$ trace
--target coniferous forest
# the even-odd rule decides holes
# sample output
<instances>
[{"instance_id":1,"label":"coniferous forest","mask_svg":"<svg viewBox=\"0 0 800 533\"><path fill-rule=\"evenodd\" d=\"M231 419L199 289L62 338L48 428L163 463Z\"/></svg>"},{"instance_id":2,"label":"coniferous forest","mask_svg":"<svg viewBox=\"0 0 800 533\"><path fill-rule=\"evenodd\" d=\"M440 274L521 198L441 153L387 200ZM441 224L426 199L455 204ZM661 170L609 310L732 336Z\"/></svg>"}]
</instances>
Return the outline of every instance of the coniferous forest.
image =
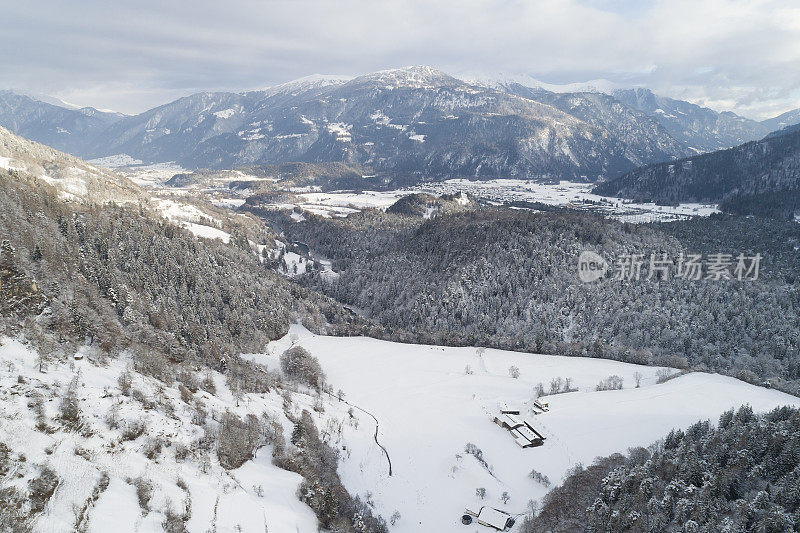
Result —
<instances>
[{"instance_id":1,"label":"coniferous forest","mask_svg":"<svg viewBox=\"0 0 800 533\"><path fill-rule=\"evenodd\" d=\"M800 345L798 271L800 260L792 247L800 244L800 230L796 223L722 215L701 219L644 226L630 225L583 214L541 213L486 209L476 212L448 215L429 220L370 212L335 220L314 218L304 222L280 225L291 237L304 242L329 259L340 276L332 278L315 270L301 279L306 284L354 308L383 327L382 334L391 339L453 345L481 345L539 353L568 354L722 372L757 384L767 383L796 395L800 392L800 372L796 355ZM609 258L632 253L666 253L672 258L685 254L742 253L764 255L758 280L651 280L636 282L609 278L593 284L582 284L577 275L577 256L585 248Z\"/></svg>"}]
</instances>

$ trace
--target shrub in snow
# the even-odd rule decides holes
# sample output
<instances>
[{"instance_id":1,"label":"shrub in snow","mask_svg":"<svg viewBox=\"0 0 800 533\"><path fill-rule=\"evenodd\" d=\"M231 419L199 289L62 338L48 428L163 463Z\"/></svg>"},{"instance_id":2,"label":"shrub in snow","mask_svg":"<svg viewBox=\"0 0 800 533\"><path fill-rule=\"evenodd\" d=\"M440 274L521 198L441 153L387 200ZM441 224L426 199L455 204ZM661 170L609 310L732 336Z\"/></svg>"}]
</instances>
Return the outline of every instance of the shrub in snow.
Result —
<instances>
[{"instance_id":1,"label":"shrub in snow","mask_svg":"<svg viewBox=\"0 0 800 533\"><path fill-rule=\"evenodd\" d=\"M175 457L176 461L180 462L185 460L189 452L189 448L185 445L181 443L175 444Z\"/></svg>"},{"instance_id":2,"label":"shrub in snow","mask_svg":"<svg viewBox=\"0 0 800 533\"><path fill-rule=\"evenodd\" d=\"M541 397L545 395L544 387L542 383L540 383L542 382L538 383L534 390L534 397L537 398Z\"/></svg>"},{"instance_id":3,"label":"shrub in snow","mask_svg":"<svg viewBox=\"0 0 800 533\"><path fill-rule=\"evenodd\" d=\"M596 387L596 391L619 390L623 389L623 378L616 375L612 375L601 381Z\"/></svg>"},{"instance_id":4,"label":"shrub in snow","mask_svg":"<svg viewBox=\"0 0 800 533\"><path fill-rule=\"evenodd\" d=\"M91 452L87 449L81 446L76 446L73 451L75 455L83 458L87 461L91 462L93 458Z\"/></svg>"},{"instance_id":5,"label":"shrub in snow","mask_svg":"<svg viewBox=\"0 0 800 533\"><path fill-rule=\"evenodd\" d=\"M121 435L122 440L126 441L130 441L135 440L141 436L146 430L147 425L144 420L137 419L130 421L126 422Z\"/></svg>"},{"instance_id":6,"label":"shrub in snow","mask_svg":"<svg viewBox=\"0 0 800 533\"><path fill-rule=\"evenodd\" d=\"M233 358L228 361L226 373L226 381L229 387L233 391L239 391L243 393L263 394L268 392L280 383L280 377L278 373L268 371L264 367L242 359Z\"/></svg>"},{"instance_id":7,"label":"shrub in snow","mask_svg":"<svg viewBox=\"0 0 800 533\"><path fill-rule=\"evenodd\" d=\"M227 410L222 416L218 436L218 458L222 467L228 469L234 469L239 467L254 456L255 451L262 442L263 429L258 419L253 415L249 415L243 420Z\"/></svg>"},{"instance_id":8,"label":"shrub in snow","mask_svg":"<svg viewBox=\"0 0 800 533\"><path fill-rule=\"evenodd\" d=\"M544 385L541 382L537 384L534 390L534 397L538 398L546 394L553 395L577 391L579 389L572 387L572 378L568 377L564 378L560 377L556 377L551 380L548 391L545 391Z\"/></svg>"},{"instance_id":9,"label":"shrub in snow","mask_svg":"<svg viewBox=\"0 0 800 533\"><path fill-rule=\"evenodd\" d=\"M476 489L476 496L482 500L485 499L486 495L486 489L482 487Z\"/></svg>"},{"instance_id":10,"label":"shrub in snow","mask_svg":"<svg viewBox=\"0 0 800 533\"><path fill-rule=\"evenodd\" d=\"M31 509L31 513L38 513L42 512L55 491L59 482L59 478L54 471L47 467L43 467L38 477L31 479L28 484Z\"/></svg>"},{"instance_id":11,"label":"shrub in snow","mask_svg":"<svg viewBox=\"0 0 800 533\"><path fill-rule=\"evenodd\" d=\"M534 469L530 471L529 476L530 478L548 488L551 486L551 482L547 476L541 473Z\"/></svg>"},{"instance_id":12,"label":"shrub in snow","mask_svg":"<svg viewBox=\"0 0 800 533\"><path fill-rule=\"evenodd\" d=\"M121 392L124 396L128 396L131 394L132 380L132 376L130 372L126 370L127 371L122 372L118 378L117 382L119 386Z\"/></svg>"},{"instance_id":13,"label":"shrub in snow","mask_svg":"<svg viewBox=\"0 0 800 533\"><path fill-rule=\"evenodd\" d=\"M216 385L214 381L213 376L210 372L207 372L204 377L204 378L200 384L201 388L210 394L215 395L216 393Z\"/></svg>"},{"instance_id":14,"label":"shrub in snow","mask_svg":"<svg viewBox=\"0 0 800 533\"><path fill-rule=\"evenodd\" d=\"M138 402L141 403L144 408L148 410L155 408L155 403L146 396L145 396L144 392L138 389L133 389L131 393L131 397Z\"/></svg>"},{"instance_id":15,"label":"shrub in snow","mask_svg":"<svg viewBox=\"0 0 800 533\"><path fill-rule=\"evenodd\" d=\"M306 384L319 389L326 378L324 374L318 360L304 348L300 346L294 346L283 353L280 357L280 363L283 373L289 378Z\"/></svg>"},{"instance_id":16,"label":"shrub in snow","mask_svg":"<svg viewBox=\"0 0 800 533\"><path fill-rule=\"evenodd\" d=\"M47 417L44 406L44 398L37 390L29 403L29 407L35 415L36 423L36 429L41 432L51 433L55 431L55 429L49 426Z\"/></svg>"},{"instance_id":17,"label":"shrub in snow","mask_svg":"<svg viewBox=\"0 0 800 533\"><path fill-rule=\"evenodd\" d=\"M200 387L200 383L196 376L193 372L186 370L182 370L177 374L176 379L182 383L187 389L193 393L196 393Z\"/></svg>"},{"instance_id":18,"label":"shrub in snow","mask_svg":"<svg viewBox=\"0 0 800 533\"><path fill-rule=\"evenodd\" d=\"M205 424L207 416L207 412L204 405L199 399L194 402L194 407L192 415L192 423L195 425L201 426Z\"/></svg>"},{"instance_id":19,"label":"shrub in snow","mask_svg":"<svg viewBox=\"0 0 800 533\"><path fill-rule=\"evenodd\" d=\"M61 399L59 410L59 417L67 426L75 428L80 424L81 414L79 400L77 396L78 384L77 376L73 378Z\"/></svg>"},{"instance_id":20,"label":"shrub in snow","mask_svg":"<svg viewBox=\"0 0 800 533\"><path fill-rule=\"evenodd\" d=\"M510 377L517 379L520 377L520 371L518 367L511 365L508 370Z\"/></svg>"},{"instance_id":21,"label":"shrub in snow","mask_svg":"<svg viewBox=\"0 0 800 533\"><path fill-rule=\"evenodd\" d=\"M151 482L142 477L138 477L131 481L136 491L137 500L144 516L149 512L149 503L153 494L153 488Z\"/></svg>"},{"instance_id":22,"label":"shrub in snow","mask_svg":"<svg viewBox=\"0 0 800 533\"><path fill-rule=\"evenodd\" d=\"M468 454L473 455L478 462L486 469L491 472L491 468L488 464L483 455L482 450L472 443L467 443L465 447L465 452Z\"/></svg>"},{"instance_id":23,"label":"shrub in snow","mask_svg":"<svg viewBox=\"0 0 800 533\"><path fill-rule=\"evenodd\" d=\"M188 388L182 384L179 384L178 387L179 393L180 391L181 400L188 404L192 402L193 396L192 392Z\"/></svg>"},{"instance_id":24,"label":"shrub in snow","mask_svg":"<svg viewBox=\"0 0 800 533\"><path fill-rule=\"evenodd\" d=\"M663 368L656 371L656 376L658 384L664 383L680 375L680 372L675 372L671 369L667 368Z\"/></svg>"},{"instance_id":25,"label":"shrub in snow","mask_svg":"<svg viewBox=\"0 0 800 533\"><path fill-rule=\"evenodd\" d=\"M141 347L132 349L134 353L134 370L140 373L154 378L170 386L174 379L174 370L168 359L163 355Z\"/></svg>"},{"instance_id":26,"label":"shrub in snow","mask_svg":"<svg viewBox=\"0 0 800 533\"><path fill-rule=\"evenodd\" d=\"M155 459L161 452L163 444L160 439L155 439L151 438L147 440L142 448L142 452L145 457L151 460Z\"/></svg>"}]
</instances>

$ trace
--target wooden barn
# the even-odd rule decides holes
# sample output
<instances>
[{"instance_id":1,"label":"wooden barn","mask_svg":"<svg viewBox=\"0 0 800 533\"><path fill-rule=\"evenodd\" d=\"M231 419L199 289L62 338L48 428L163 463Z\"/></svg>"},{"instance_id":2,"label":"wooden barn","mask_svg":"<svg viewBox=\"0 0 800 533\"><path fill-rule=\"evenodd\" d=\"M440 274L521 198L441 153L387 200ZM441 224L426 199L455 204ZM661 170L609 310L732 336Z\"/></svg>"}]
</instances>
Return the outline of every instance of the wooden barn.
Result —
<instances>
[{"instance_id":1,"label":"wooden barn","mask_svg":"<svg viewBox=\"0 0 800 533\"><path fill-rule=\"evenodd\" d=\"M472 523L472 517L478 524L492 528L498 531L506 531L513 527L515 523L515 518L503 511L489 507L484 506L477 512L467 509L461 523L468 525Z\"/></svg>"},{"instance_id":2,"label":"wooden barn","mask_svg":"<svg viewBox=\"0 0 800 533\"><path fill-rule=\"evenodd\" d=\"M544 444L545 437L535 430L531 424L523 419L518 418L517 415L502 413L499 415L495 416L493 421L498 425L508 430L518 445L523 448L538 447Z\"/></svg>"}]
</instances>

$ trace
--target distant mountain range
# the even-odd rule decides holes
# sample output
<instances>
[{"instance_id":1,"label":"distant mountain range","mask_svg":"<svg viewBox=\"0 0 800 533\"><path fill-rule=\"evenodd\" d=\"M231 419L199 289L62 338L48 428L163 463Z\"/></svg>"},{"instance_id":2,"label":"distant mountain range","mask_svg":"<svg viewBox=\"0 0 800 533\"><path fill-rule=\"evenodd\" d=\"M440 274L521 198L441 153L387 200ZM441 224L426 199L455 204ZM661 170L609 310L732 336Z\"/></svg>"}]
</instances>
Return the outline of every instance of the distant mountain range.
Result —
<instances>
[{"instance_id":1,"label":"distant mountain range","mask_svg":"<svg viewBox=\"0 0 800 533\"><path fill-rule=\"evenodd\" d=\"M9 91L0 91L0 125L21 136L82 157L94 143L100 142L98 136L110 126L126 116L118 113L104 112L90 107L78 108L56 105L55 100L48 102L43 101L42 97L33 97Z\"/></svg>"},{"instance_id":2,"label":"distant mountain range","mask_svg":"<svg viewBox=\"0 0 800 533\"><path fill-rule=\"evenodd\" d=\"M612 93L617 100L654 118L677 140L697 152L704 152L728 148L746 142L762 138L775 129L767 122L760 122L745 118L730 112L718 112L687 102L659 96L646 89L618 89ZM798 114L796 123L800 121L800 114Z\"/></svg>"},{"instance_id":3,"label":"distant mountain range","mask_svg":"<svg viewBox=\"0 0 800 533\"><path fill-rule=\"evenodd\" d=\"M174 161L187 168L220 168L292 162L322 163L339 162L386 180L409 181L455 177L595 180L611 179L640 166L727 147L764 137L771 131L800 122L800 110L760 123L729 113L720 113L686 102L660 97L646 90L605 87L611 94L594 91L562 93L512 82L466 82L425 66L375 72L358 78L312 76L265 90L242 93L198 93L131 117L89 108L69 109L10 92L0 93L0 124L16 133L85 158L97 158L124 154L145 163Z\"/></svg>"}]
</instances>

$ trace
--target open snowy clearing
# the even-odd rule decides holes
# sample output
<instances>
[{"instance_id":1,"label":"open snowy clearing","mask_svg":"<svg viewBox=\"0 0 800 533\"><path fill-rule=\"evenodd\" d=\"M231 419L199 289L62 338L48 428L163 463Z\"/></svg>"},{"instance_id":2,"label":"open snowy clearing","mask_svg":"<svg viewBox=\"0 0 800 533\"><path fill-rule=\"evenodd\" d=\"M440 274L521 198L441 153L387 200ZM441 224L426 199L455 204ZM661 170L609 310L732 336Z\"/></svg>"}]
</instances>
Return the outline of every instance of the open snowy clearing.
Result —
<instances>
[{"instance_id":1,"label":"open snowy clearing","mask_svg":"<svg viewBox=\"0 0 800 533\"><path fill-rule=\"evenodd\" d=\"M226 243L230 241L230 234L215 227L209 224L220 224L219 220L212 217L196 206L194 205L176 202L169 199L158 198L153 200L156 208L163 216L172 222L182 226L186 228L196 236L211 239L219 239Z\"/></svg>"},{"instance_id":2,"label":"open snowy clearing","mask_svg":"<svg viewBox=\"0 0 800 533\"><path fill-rule=\"evenodd\" d=\"M270 344L267 353L245 356L274 369L280 354L293 343L304 346L319 358L334 390L343 389L345 401L295 391L291 409L296 417L302 409L310 411L323 439L340 452L339 472L348 491L374 503L377 511L386 518L400 512L392 532L489 531L479 526L464 527L458 520L465 508L496 507L515 515L524 511L528 500L540 498L549 489L528 476L535 469L557 484L570 466L660 439L673 427L684 427L747 402L760 412L781 405L800 406L800 399L717 375L694 373L656 384L659 369L597 359L537 355L496 350L485 350L402 344L361 337L343 338L313 335L301 326L293 326L287 336ZM312 511L296 499L300 476L280 469L272 464L269 445L257 451L256 458L229 472L195 454L178 461L176 447L193 443L203 432L192 419L197 415L176 388L134 373L132 386L157 405L146 408L131 396L120 395L117 379L131 363L127 356L103 360L90 349L82 349L83 360L50 361L45 373L39 372L36 353L14 339L2 339L0 358L0 441L27 458L11 482L23 490L44 464L55 471L61 481L35 526L36 531L72 531L77 519L73 509L88 505L87 531L159 531L169 509L178 512L189 497L192 511L187 521L188 530L262 531L294 533L318 531ZM284 400L278 392L245 395L237 403L221 374L210 372L217 386L214 395L200 389L194 396L215 420L227 409L241 416L266 412L280 421L287 438L293 425L284 415ZM547 439L541 448L518 448L508 431L491 422L503 403L515 408ZM75 432L61 428L57 417L59 398L75 375L79 382L78 395L87 431ZM537 415L531 413L534 386L568 376L579 391L545 397L551 411ZM124 422L144 417L147 429L141 437L122 439L121 430L107 427L110 412ZM133 479L148 479L154 491L146 509L140 506ZM43 396L45 417L53 432L40 432L31 402L39 395ZM624 390L595 392L595 384L613 374L624 378ZM154 437L168 443L154 458L146 458L148 443ZM464 450L467 442L481 450L486 466ZM92 503L92 492L100 488L102 472L109 482ZM519 369L519 379L508 375L512 365ZM476 488L485 488L485 501L477 498ZM641 374L641 388L634 387L636 373ZM504 491L511 497L506 505L500 501ZM392 463L392 477L384 450Z\"/></svg>"},{"instance_id":3,"label":"open snowy clearing","mask_svg":"<svg viewBox=\"0 0 800 533\"><path fill-rule=\"evenodd\" d=\"M475 197L494 202L525 201L563 207L567 206L592 211L628 222L639 223L675 220L698 216L708 216L719 211L716 205L708 204L687 203L676 206L662 206L651 203L640 203L592 194L595 184L563 181L556 183L541 183L529 180L511 179L499 179L483 181L475 181L463 179L453 179L442 182L423 184L412 189L438 195L462 191L467 192Z\"/></svg>"},{"instance_id":4,"label":"open snowy clearing","mask_svg":"<svg viewBox=\"0 0 800 533\"><path fill-rule=\"evenodd\" d=\"M326 193L307 193L299 195L300 205L305 210L328 217L335 216L344 216L362 209L373 208L385 210L402 197L410 194L410 192L398 191L381 192L371 191L366 191L358 193L345 191Z\"/></svg>"},{"instance_id":5,"label":"open snowy clearing","mask_svg":"<svg viewBox=\"0 0 800 533\"><path fill-rule=\"evenodd\" d=\"M389 478L386 457L374 441L365 441L361 432L347 444L352 456L340 465L341 478L352 494L372 493L378 512L388 519L396 509L402 517L392 531L405 532L489 531L479 526L464 527L459 521L464 509L488 505L516 514L524 512L529 499L538 499L549 490L528 476L533 468L558 484L568 469L577 463L590 464L595 457L624 451L633 446L645 446L665 436L674 427L686 427L701 419L715 419L727 409L749 403L757 412L783 405L800 406L800 399L719 375L692 373L657 385L658 369L605 360L527 354L488 349L481 358L476 349L402 344L360 337L346 338L317 336L296 325L286 338L271 343L269 354L249 357L274 369L279 354L294 340L319 358L333 388L345 390L347 400L373 414L379 422L378 440L390 454L394 474ZM547 438L543 447L523 449L518 447L508 432L491 422L501 403L521 409L520 418L525 418ZM531 414L534 387L541 381L547 391L551 378L570 377L579 391L543 398L550 403L550 412L538 415ZM624 378L624 390L595 392L597 383L613 374ZM491 471L480 464L474 456L464 453L467 442L481 449ZM508 376L511 365L519 367L519 379ZM486 488L486 500L476 498L476 488ZM635 388L634 373L641 373L641 388ZM506 506L499 500L504 491L511 497ZM468 364L473 374L464 372ZM371 422L362 416L363 425Z\"/></svg>"},{"instance_id":6,"label":"open snowy clearing","mask_svg":"<svg viewBox=\"0 0 800 533\"><path fill-rule=\"evenodd\" d=\"M385 210L399 199L414 193L426 193L438 196L445 194L469 193L473 197L497 204L516 201L537 202L548 205L584 210L632 223L641 223L678 220L698 216L707 216L719 212L716 205L708 204L687 203L674 206L663 206L652 203L638 203L613 197L605 197L590 193L596 184L571 182L547 183L517 179L499 179L483 181L475 181L463 179L453 179L442 182L427 183L408 188L389 191L373 191L355 192L351 191L307 192L297 196L297 205L303 210L327 217L345 216L356 211L371 208Z\"/></svg>"}]
</instances>

